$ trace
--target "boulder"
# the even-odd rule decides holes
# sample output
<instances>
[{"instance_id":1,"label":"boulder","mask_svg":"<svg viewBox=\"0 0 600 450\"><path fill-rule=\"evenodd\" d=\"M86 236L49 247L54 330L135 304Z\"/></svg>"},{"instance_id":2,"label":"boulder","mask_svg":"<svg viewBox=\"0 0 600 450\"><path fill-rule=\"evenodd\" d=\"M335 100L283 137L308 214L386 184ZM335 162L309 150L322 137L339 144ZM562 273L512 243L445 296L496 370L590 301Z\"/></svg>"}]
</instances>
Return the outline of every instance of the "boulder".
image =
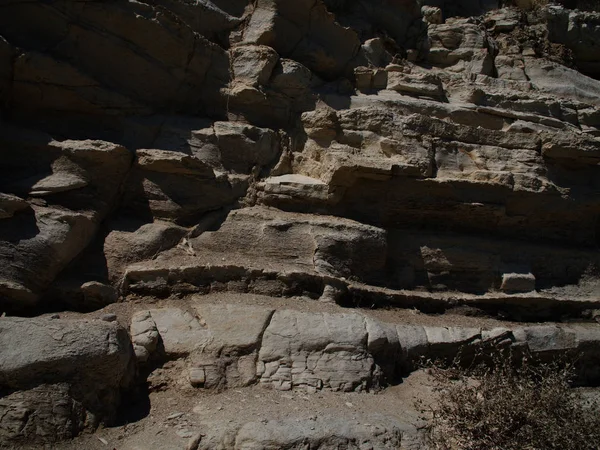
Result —
<instances>
[{"instance_id":1,"label":"boulder","mask_svg":"<svg viewBox=\"0 0 600 450\"><path fill-rule=\"evenodd\" d=\"M530 292L535 290L536 279L534 275L530 273L505 273L502 277L502 283L500 289L505 292Z\"/></svg>"},{"instance_id":2,"label":"boulder","mask_svg":"<svg viewBox=\"0 0 600 450\"><path fill-rule=\"evenodd\" d=\"M275 51L269 46L244 45L236 47L231 50L231 54L233 74L236 82L247 84L255 87L267 84L278 61L279 57Z\"/></svg>"},{"instance_id":3,"label":"boulder","mask_svg":"<svg viewBox=\"0 0 600 450\"><path fill-rule=\"evenodd\" d=\"M46 319L26 319L2 317L0 321L0 388L9 394L0 400L4 442L18 442L22 440L37 442L52 442L76 435L86 427L93 427L102 422L111 423L115 418L122 388L127 388L133 377L132 350L127 331L114 322L78 320Z\"/></svg>"},{"instance_id":4,"label":"boulder","mask_svg":"<svg viewBox=\"0 0 600 450\"><path fill-rule=\"evenodd\" d=\"M364 320L361 316L352 314L313 314L290 311L276 311L264 333L259 355L257 372L260 376L261 384L281 390L288 390L301 387L311 390L326 388L336 391L361 391L371 387L376 381L371 378L370 374L374 365L373 357L369 354L365 345L367 335Z\"/></svg>"},{"instance_id":5,"label":"boulder","mask_svg":"<svg viewBox=\"0 0 600 450\"><path fill-rule=\"evenodd\" d=\"M315 419L286 419L223 425L214 423L206 424L209 432L200 442L199 449L204 450L215 448L230 448L234 449L251 448L264 448L293 449L301 445L320 450L333 450L341 447L353 450L361 448L370 448L374 450L383 450L400 448L402 439L402 424L391 418L377 415L373 417L365 417L361 419L359 424L341 418L326 416ZM232 446L227 446L230 441Z\"/></svg>"}]
</instances>

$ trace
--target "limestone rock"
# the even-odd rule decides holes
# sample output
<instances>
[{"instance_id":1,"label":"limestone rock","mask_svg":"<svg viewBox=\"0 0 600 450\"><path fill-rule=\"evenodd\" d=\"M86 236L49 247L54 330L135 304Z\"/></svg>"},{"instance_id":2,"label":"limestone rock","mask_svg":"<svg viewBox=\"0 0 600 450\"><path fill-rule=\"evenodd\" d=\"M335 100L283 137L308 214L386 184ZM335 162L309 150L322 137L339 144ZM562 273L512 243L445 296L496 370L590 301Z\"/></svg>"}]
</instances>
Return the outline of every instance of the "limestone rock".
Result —
<instances>
[{"instance_id":1,"label":"limestone rock","mask_svg":"<svg viewBox=\"0 0 600 450\"><path fill-rule=\"evenodd\" d=\"M424 6L420 9L423 16L423 20L427 21L428 23L435 24L439 24L443 23L442 11L439 7L431 6Z\"/></svg>"},{"instance_id":2,"label":"limestone rock","mask_svg":"<svg viewBox=\"0 0 600 450\"><path fill-rule=\"evenodd\" d=\"M356 315L333 315L325 314L318 316L290 311L276 311L265 333L259 355L259 373L261 377L261 383L282 390L287 390L300 386L315 389L325 388L344 391L363 390L369 387L370 380L368 376L374 363L365 346L366 332L363 318Z\"/></svg>"},{"instance_id":3,"label":"limestone rock","mask_svg":"<svg viewBox=\"0 0 600 450\"><path fill-rule=\"evenodd\" d=\"M153 319L150 311L141 311L133 314L131 321L130 332L134 351L138 362L143 363L147 362L152 354L157 348L159 333L155 322Z\"/></svg>"},{"instance_id":4,"label":"limestone rock","mask_svg":"<svg viewBox=\"0 0 600 450\"><path fill-rule=\"evenodd\" d=\"M162 358L157 342L162 342L167 358L185 357L184 374L186 381L193 387L206 389L229 388L258 384L279 390L299 390L313 392L318 390L359 391L376 390L396 381L404 374L411 371L423 359L453 361L458 355L465 360L488 348L501 348L513 346L517 349L527 348L534 354L543 358L580 350L590 362L600 357L593 344L600 339L599 330L593 326L571 327L554 325L487 329L459 327L440 327L386 323L359 313L316 313L238 305L192 305L195 315L177 308L166 308L135 313L131 325L132 340L139 362L146 362L150 358ZM583 365L578 375L592 379L596 376L585 371L591 366Z\"/></svg>"},{"instance_id":5,"label":"limestone rock","mask_svg":"<svg viewBox=\"0 0 600 450\"><path fill-rule=\"evenodd\" d=\"M552 42L563 44L573 51L576 62L579 70L589 76L596 78L600 72L600 60L598 56L598 48L600 45L600 14L596 11L592 12L580 11L577 10L573 11L563 8L557 5L552 5L545 10L548 22L549 38Z\"/></svg>"},{"instance_id":6,"label":"limestone rock","mask_svg":"<svg viewBox=\"0 0 600 450\"><path fill-rule=\"evenodd\" d=\"M8 194L0 193L0 219L4 219L12 217L16 212L24 210L29 208L29 204L23 199L19 197L12 195Z\"/></svg>"},{"instance_id":7,"label":"limestone rock","mask_svg":"<svg viewBox=\"0 0 600 450\"><path fill-rule=\"evenodd\" d=\"M229 81L227 52L194 32L171 12L145 3L88 4L73 8L69 2L60 1L47 8L40 3L15 2L7 6L5 17L12 17L0 22L0 29L4 37L17 45L37 53L20 56L15 68L15 107L24 113L28 111L53 110L61 113L98 111L99 105L103 105L117 113L141 112L140 103L164 108L173 105L180 110L215 109L215 102L221 102L218 89ZM45 95L35 95L29 80L37 76L46 81L37 85ZM56 45L50 60L46 55L38 56L47 44ZM42 28L37 26L37 21L48 24ZM75 61L76 66L71 66L65 61ZM79 42L86 42L86 46L78 46ZM36 21L29 20L35 15Z\"/></svg>"},{"instance_id":8,"label":"limestone rock","mask_svg":"<svg viewBox=\"0 0 600 450\"><path fill-rule=\"evenodd\" d=\"M397 72L388 73L387 89L393 90L399 92L411 94L422 95L430 97L437 97L443 95L444 91L440 79L434 75L424 73L420 74L407 75Z\"/></svg>"},{"instance_id":9,"label":"limestone rock","mask_svg":"<svg viewBox=\"0 0 600 450\"><path fill-rule=\"evenodd\" d=\"M430 44L427 59L430 63L444 67L450 67L449 70L468 73L490 75L493 69L493 60L496 50L495 45L491 37L468 19L452 18L441 24L428 26L428 32Z\"/></svg>"},{"instance_id":10,"label":"limestone rock","mask_svg":"<svg viewBox=\"0 0 600 450\"><path fill-rule=\"evenodd\" d=\"M206 346L209 341L210 336L208 332L192 314L175 308L162 308L153 310L149 312L152 321L142 314L139 316L143 337L141 343L148 351L152 348L152 342L154 334L152 320L155 325L156 329L160 335L164 349L165 354L173 356L190 354L195 349ZM151 342L145 346L147 340Z\"/></svg>"},{"instance_id":11,"label":"limestone rock","mask_svg":"<svg viewBox=\"0 0 600 450\"><path fill-rule=\"evenodd\" d=\"M115 288L109 285L93 281L82 284L81 288L84 298L84 302L88 305L94 305L95 307L108 305L116 302L118 298L118 294Z\"/></svg>"},{"instance_id":12,"label":"limestone rock","mask_svg":"<svg viewBox=\"0 0 600 450\"><path fill-rule=\"evenodd\" d=\"M262 0L257 3L244 34L244 42L269 46L273 48L283 57L295 59L322 77L331 79L344 73L350 61L356 54L361 43L353 30L340 26L328 12L326 7L321 0L305 0L301 2L292 4L279 0Z\"/></svg>"}]
</instances>

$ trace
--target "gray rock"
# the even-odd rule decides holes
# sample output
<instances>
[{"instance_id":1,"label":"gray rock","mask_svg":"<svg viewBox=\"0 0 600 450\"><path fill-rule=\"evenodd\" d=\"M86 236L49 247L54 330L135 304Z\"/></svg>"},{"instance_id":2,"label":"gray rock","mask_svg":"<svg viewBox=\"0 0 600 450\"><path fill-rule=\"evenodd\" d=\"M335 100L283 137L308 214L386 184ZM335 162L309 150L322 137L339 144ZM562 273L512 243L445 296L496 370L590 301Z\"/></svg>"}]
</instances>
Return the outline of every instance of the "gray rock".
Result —
<instances>
[{"instance_id":1,"label":"gray rock","mask_svg":"<svg viewBox=\"0 0 600 450\"><path fill-rule=\"evenodd\" d=\"M130 333L134 351L138 362L143 363L147 362L151 355L157 348L159 337L159 333L155 323L151 315L150 311L139 311L132 316L130 328Z\"/></svg>"},{"instance_id":2,"label":"gray rock","mask_svg":"<svg viewBox=\"0 0 600 450\"><path fill-rule=\"evenodd\" d=\"M365 345L367 336L364 319L360 315L350 314L313 314L290 311L276 311L264 334L259 354L258 363L261 384L283 390L288 390L298 387L305 387L309 389L319 389L324 388L343 391L366 390L373 381L370 376L374 362Z\"/></svg>"},{"instance_id":3,"label":"gray rock","mask_svg":"<svg viewBox=\"0 0 600 450\"><path fill-rule=\"evenodd\" d=\"M81 289L84 295L84 304L94 307L102 307L117 302L118 298L118 292L113 286L93 281L82 284Z\"/></svg>"},{"instance_id":4,"label":"gray rock","mask_svg":"<svg viewBox=\"0 0 600 450\"><path fill-rule=\"evenodd\" d=\"M161 221L145 224L139 227L135 223L130 225L127 221L111 223L111 230L104 240L103 251L106 262L109 280L115 283L119 282L127 265L156 257L160 253L176 246L189 230L168 222Z\"/></svg>"},{"instance_id":5,"label":"gray rock","mask_svg":"<svg viewBox=\"0 0 600 450\"><path fill-rule=\"evenodd\" d=\"M2 420L7 439L30 439L34 441L53 441L73 436L82 430L84 426L96 426L100 421L109 423L114 419L119 402L121 389L127 387L132 380L133 372L131 344L127 332L117 324L100 321L29 319L9 318L0 318L0 387L16 392L1 399ZM20 434L19 427L24 431Z\"/></svg>"},{"instance_id":6,"label":"gray rock","mask_svg":"<svg viewBox=\"0 0 600 450\"><path fill-rule=\"evenodd\" d=\"M250 85L254 87L267 84L278 61L279 57L271 47L265 46L246 45L233 48L231 52L232 65L235 81Z\"/></svg>"},{"instance_id":7,"label":"gray rock","mask_svg":"<svg viewBox=\"0 0 600 450\"><path fill-rule=\"evenodd\" d=\"M337 449L341 446L348 449L356 450L364 448L370 448L374 450L397 449L401 444L401 424L391 418L380 416L365 418L358 423L338 418L325 416L318 419L276 420L232 425L225 427L214 424L207 428L212 431L201 440L199 449L225 448L230 449L255 449L271 447L281 449L291 449L296 448L300 445L306 445L319 450L330 450Z\"/></svg>"},{"instance_id":8,"label":"gray rock","mask_svg":"<svg viewBox=\"0 0 600 450\"><path fill-rule=\"evenodd\" d=\"M10 201L12 211L21 210L0 222L0 249L0 261L4 261L0 266L0 305L17 310L35 305L59 272L67 266L91 241L100 223L114 205L122 182L129 168L131 156L124 147L107 142L90 140L80 141L71 140L55 141L43 133L33 133L29 130L11 128L4 126L0 135L0 143L13 149L11 153L3 152L2 178L1 189L23 196L43 196L46 200L39 201L30 198L27 209L21 202ZM29 164L31 160L37 161L35 165Z\"/></svg>"},{"instance_id":9,"label":"gray rock","mask_svg":"<svg viewBox=\"0 0 600 450\"><path fill-rule=\"evenodd\" d=\"M104 314L101 316L101 320L108 322L113 322L117 321L117 315L113 313L106 313L108 314Z\"/></svg>"},{"instance_id":10,"label":"gray rock","mask_svg":"<svg viewBox=\"0 0 600 450\"><path fill-rule=\"evenodd\" d=\"M536 279L534 275L530 273L505 273L502 277L502 283L500 289L505 292L530 292L535 290Z\"/></svg>"},{"instance_id":11,"label":"gray rock","mask_svg":"<svg viewBox=\"0 0 600 450\"><path fill-rule=\"evenodd\" d=\"M218 179L210 166L196 157L173 151L150 149L139 149L137 153L137 161L129 178L123 207L125 212L142 217L150 217L185 223L196 220L204 213L230 204L244 192L244 186L234 186L226 179Z\"/></svg>"},{"instance_id":12,"label":"gray rock","mask_svg":"<svg viewBox=\"0 0 600 450\"><path fill-rule=\"evenodd\" d=\"M28 202L16 196L8 194L0 193L0 219L4 219L12 217L16 212L24 210L29 208L30 206Z\"/></svg>"},{"instance_id":13,"label":"gray rock","mask_svg":"<svg viewBox=\"0 0 600 450\"><path fill-rule=\"evenodd\" d=\"M51 385L41 385L28 390L18 391L2 397L0 401L0 441L5 445L17 445L24 442L42 445L72 438L85 427L88 414L82 404L73 398L70 393L70 388L68 384L53 384Z\"/></svg>"}]
</instances>

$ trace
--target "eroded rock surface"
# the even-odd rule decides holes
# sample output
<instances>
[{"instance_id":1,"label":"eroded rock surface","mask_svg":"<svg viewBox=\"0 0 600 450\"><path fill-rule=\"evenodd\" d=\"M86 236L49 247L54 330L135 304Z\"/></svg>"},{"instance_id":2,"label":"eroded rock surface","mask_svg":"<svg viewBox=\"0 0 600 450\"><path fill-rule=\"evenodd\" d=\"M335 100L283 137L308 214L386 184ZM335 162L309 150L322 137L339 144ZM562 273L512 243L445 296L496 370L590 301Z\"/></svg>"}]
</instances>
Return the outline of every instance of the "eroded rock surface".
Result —
<instances>
[{"instance_id":1,"label":"eroded rock surface","mask_svg":"<svg viewBox=\"0 0 600 450\"><path fill-rule=\"evenodd\" d=\"M548 358L574 351L582 352L578 375L582 382L598 382L600 188L600 13L570 1L561 5L519 0L512 6L493 0L446 2L417 1L249 0L38 1L13 0L0 4L0 313L33 316L65 309L102 315L62 319L1 317L0 330L0 446L61 441L116 417L120 389L143 396L129 386L134 375L155 390L248 389L253 385L287 391L353 393L386 389L414 369L418 358L452 358L458 353L506 347ZM402 445L398 422L381 419L380 428L350 426L347 421L288 422L275 416L259 423L237 422L195 442L198 448L397 448ZM462 312L496 320L495 326L470 326L465 319L435 325L391 320L396 309L412 309L417 314ZM390 320L376 320L360 308L390 308ZM195 302L192 296L229 294L227 303ZM254 295L269 299L259 304L243 304ZM302 311L306 301L325 309ZM298 300L299 308L280 307Z\"/></svg>"},{"instance_id":2,"label":"eroded rock surface","mask_svg":"<svg viewBox=\"0 0 600 450\"><path fill-rule=\"evenodd\" d=\"M174 381L182 386L211 389L234 388L256 384L283 391L298 389L313 393L320 390L361 392L380 389L395 382L415 368L422 360L453 359L460 353L463 358L488 349L510 348L544 358L551 358L580 351L579 376L592 383L596 376L594 369L600 354L594 346L600 339L600 330L595 324L567 326L546 325L505 328L438 327L381 322L359 313L308 313L297 311L222 304L192 305L193 313L177 308L168 308L138 311L132 319L131 334L138 361L145 363L150 359L181 359L184 365Z\"/></svg>"}]
</instances>

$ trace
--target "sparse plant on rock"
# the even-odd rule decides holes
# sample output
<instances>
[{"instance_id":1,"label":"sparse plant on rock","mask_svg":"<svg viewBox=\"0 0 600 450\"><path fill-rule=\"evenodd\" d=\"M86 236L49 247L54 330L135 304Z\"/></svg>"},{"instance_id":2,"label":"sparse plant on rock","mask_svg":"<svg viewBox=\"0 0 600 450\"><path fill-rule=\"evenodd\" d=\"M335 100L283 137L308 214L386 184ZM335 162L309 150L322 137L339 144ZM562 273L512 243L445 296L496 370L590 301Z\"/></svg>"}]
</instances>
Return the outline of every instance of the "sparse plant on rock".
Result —
<instances>
[{"instance_id":1,"label":"sparse plant on rock","mask_svg":"<svg viewBox=\"0 0 600 450\"><path fill-rule=\"evenodd\" d=\"M496 353L487 363L465 369L454 363L448 369L435 364L428 369L434 379L439 398L437 404L428 409L421 407L428 420L426 428L430 448L442 450L516 450L531 449L591 450L600 448L600 406L596 401L586 400L581 391L572 387L573 364L562 360L549 363L537 360L530 355L517 357L513 355Z\"/></svg>"}]
</instances>

